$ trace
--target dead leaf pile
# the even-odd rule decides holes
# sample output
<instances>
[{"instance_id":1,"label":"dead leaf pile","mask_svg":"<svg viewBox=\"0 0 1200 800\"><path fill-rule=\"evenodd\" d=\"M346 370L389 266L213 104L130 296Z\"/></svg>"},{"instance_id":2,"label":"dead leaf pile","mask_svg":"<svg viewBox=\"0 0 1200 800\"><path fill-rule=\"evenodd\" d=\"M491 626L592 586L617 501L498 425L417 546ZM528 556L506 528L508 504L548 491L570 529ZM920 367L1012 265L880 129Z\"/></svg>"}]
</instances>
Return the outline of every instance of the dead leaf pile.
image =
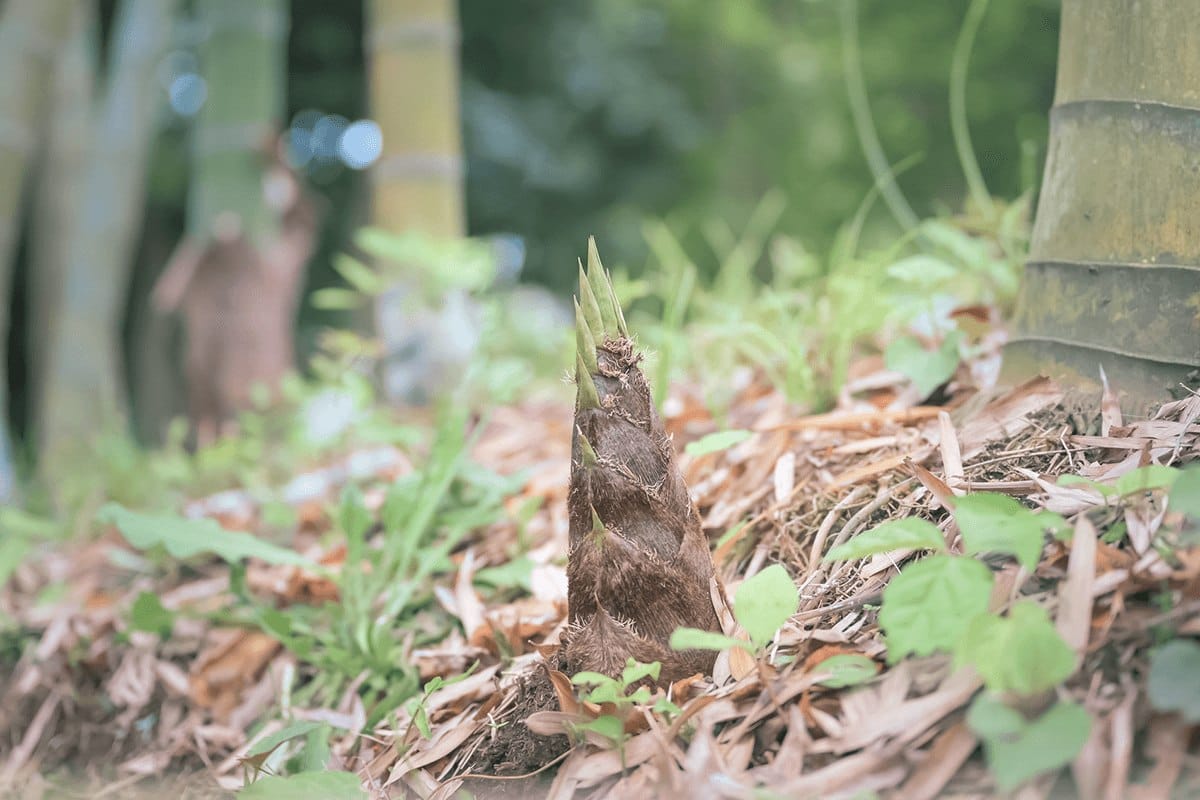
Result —
<instances>
[{"instance_id":1,"label":"dead leaf pile","mask_svg":"<svg viewBox=\"0 0 1200 800\"><path fill-rule=\"evenodd\" d=\"M67 764L128 781L169 771L202 771L227 790L242 786L246 754L288 721L319 720L335 726L328 766L357 772L374 797L444 798L466 785L479 797L501 792L501 779L476 771L509 728L521 727L548 744L541 770L523 785L551 797L753 796L848 797L871 791L890 797L989 796L995 788L964 714L981 681L940 655L888 665L876 614L882 590L913 553L896 551L853 562L824 562L828 550L887 520L916 515L938 524L954 548L958 532L946 509L958 495L995 491L1066 516L1076 531L1069 544L1049 540L1036 571L1000 566L993 601L1002 605L1021 595L1045 607L1080 667L1063 690L1093 716L1092 734L1068 773L1034 779L1020 797L1046 797L1066 779L1086 798L1166 797L1200 788L1195 726L1151 708L1146 695L1146 654L1164 624L1184 635L1200 635L1200 548L1159 491L1115 496L1102 490L1142 466L1185 464L1200 455L1200 395L1166 403L1149 419L1125 420L1110 396L1093 413L1072 413L1057 388L1040 378L1006 392L959 391L943 406L918 406L898 376L878 371L852 379L831 413L798 417L780 395L756 383L746 388L721 427L752 434L731 447L680 461L729 591L772 562L784 563L800 590L800 607L760 661L722 658L712 677L678 682L660 696L679 709L666 714L641 705L624 721L627 738L619 750L599 736L567 732L605 710L582 703L559 669L558 639L566 622L566 506L571 412L565 405L496 410L472 457L503 474L527 470L523 491L508 501L509 521L471 535L454 555L457 574L436 589L434 601L461 622L461 631L414 652L422 678L467 676L432 692L424 704L429 736L404 706L371 731L354 685L333 709L288 705L297 687L297 658L264 632L208 622L232 601L229 569L217 562L190 565L155 584L133 550L114 534L26 559L0 594L0 613L28 645L8 656L0 684L0 782L25 782ZM382 485L413 468L404 455L382 450L294 480L286 496L300 512L295 546L328 567L341 568L346 549L321 537L329 525L324 510L342 482L357 480L373 504ZM284 605L335 600L337 583L299 569L249 565L247 587ZM702 404L685 390L670 399L664 421L677 447L719 429ZM529 563L527 590L501 601L486 601L477 576L507 564L519 538ZM196 500L187 511L255 531L263 512L248 493ZM824 687L823 661L844 654L862 654L877 663L877 677L855 690ZM128 609L141 592L152 592L176 618L169 637L129 630ZM532 710L526 700L539 680L547 706ZM535 771L515 756L512 771Z\"/></svg>"}]
</instances>

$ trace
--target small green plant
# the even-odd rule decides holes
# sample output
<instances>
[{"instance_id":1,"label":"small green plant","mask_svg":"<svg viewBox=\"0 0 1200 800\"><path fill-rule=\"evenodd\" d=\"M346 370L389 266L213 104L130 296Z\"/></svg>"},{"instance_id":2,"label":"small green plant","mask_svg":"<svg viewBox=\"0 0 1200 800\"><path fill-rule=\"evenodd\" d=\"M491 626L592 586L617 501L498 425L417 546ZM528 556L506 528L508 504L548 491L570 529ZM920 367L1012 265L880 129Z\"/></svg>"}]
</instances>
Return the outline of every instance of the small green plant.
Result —
<instances>
[{"instance_id":1,"label":"small green plant","mask_svg":"<svg viewBox=\"0 0 1200 800\"><path fill-rule=\"evenodd\" d=\"M661 666L657 661L646 665L629 658L619 677L615 678L599 673L587 671L576 673L571 679L572 684L585 688L580 697L582 701L599 705L606 711L594 719L574 726L577 731L590 731L606 739L623 752L623 747L627 738L626 729L628 721L638 705L645 705L652 697L651 689L645 683L647 679L652 682L658 680ZM638 687L630 692L633 686Z\"/></svg>"},{"instance_id":2,"label":"small green plant","mask_svg":"<svg viewBox=\"0 0 1200 800\"><path fill-rule=\"evenodd\" d=\"M983 219L936 218L919 222L910 233L882 251L859 253L859 236L870 200L843 229L826 259L820 259L790 237L772 232L783 204L779 194L765 195L740 238L718 224L705 227L713 263L704 268L687 252L679 236L662 223L648 223L644 232L657 267L641 282L617 281L628 294L620 298L635 314L653 319L638 325L655 356L651 363L656 402L661 406L671 379L686 375L700 380L710 405L718 412L727 407L737 387L727 379L749 363L792 401L814 407L828 406L844 382L851 361L859 354L885 349L887 365L912 379L920 394L926 395L953 375L961 359L980 350L978 331L952 311L975 304L1009 305L1015 297L1028 235L1028 197L1009 205L994 203L996 214Z\"/></svg>"},{"instance_id":3,"label":"small green plant","mask_svg":"<svg viewBox=\"0 0 1200 800\"><path fill-rule=\"evenodd\" d=\"M1062 767L1070 763L1080 751L1090 734L1091 720L1085 709L1073 702L1060 701L1032 722L991 693L983 693L973 703L967 715L968 727L983 741L989 764L1001 791L1011 791L1033 777Z\"/></svg>"},{"instance_id":4,"label":"small green plant","mask_svg":"<svg viewBox=\"0 0 1200 800\"><path fill-rule=\"evenodd\" d=\"M734 647L753 653L761 652L771 641L777 632L799 608L799 594L785 568L774 563L742 583L736 592L733 611L735 619L749 637L748 641L713 632L689 628L678 628L670 639L671 647L678 650L691 649L723 650Z\"/></svg>"},{"instance_id":5,"label":"small green plant","mask_svg":"<svg viewBox=\"0 0 1200 800\"><path fill-rule=\"evenodd\" d=\"M370 536L375 517L366 509L361 492L351 483L332 514L336 532L346 541L346 561L339 571L318 564L289 548L245 533L225 530L212 520L188 520L169 514L146 514L112 504L104 509L99 520L116 526L133 547L181 560L215 556L232 565L231 587L239 603L221 616L226 623L256 625L277 639L299 658L309 679L296 691L294 702L332 702L357 675L368 674L359 690L372 725L420 690L418 675L409 654L412 648L441 639L454 622L432 602L432 581L454 569L448 555L468 534L504 518L503 500L523 483L522 475L502 477L468 464L466 455L473 441L467 434L467 412L464 406L449 405L442 411L422 467L391 485L379 515L380 536ZM250 557L266 563L298 567L336 582L340 600L319 606L294 604L281 609L248 593L244 584L244 561ZM133 627L162 631L170 621L165 612L140 597L132 611Z\"/></svg>"},{"instance_id":6,"label":"small green plant","mask_svg":"<svg viewBox=\"0 0 1200 800\"><path fill-rule=\"evenodd\" d=\"M1029 696L1057 687L1076 670L1076 654L1066 645L1043 608L1032 601L1018 601L1003 615L988 610L994 582L990 569L973 556L984 553L1013 555L1024 568L1032 570L1038 563L1047 534L1060 534L1067 526L1061 515L1031 511L1005 495L979 493L955 498L952 513L960 529L965 554L950 554L940 530L930 523L912 518L889 522L861 534L826 554L826 560L856 559L900 549L933 550L933 554L904 566L885 588L878 619L887 639L889 662L895 663L908 656L950 652L957 666L970 666L981 676L987 691L972 707L967 723L982 738L999 787L1008 791L1033 776L1069 764L1087 739L1091 721L1084 709L1069 703L1059 703L1031 723L997 698Z\"/></svg>"}]
</instances>

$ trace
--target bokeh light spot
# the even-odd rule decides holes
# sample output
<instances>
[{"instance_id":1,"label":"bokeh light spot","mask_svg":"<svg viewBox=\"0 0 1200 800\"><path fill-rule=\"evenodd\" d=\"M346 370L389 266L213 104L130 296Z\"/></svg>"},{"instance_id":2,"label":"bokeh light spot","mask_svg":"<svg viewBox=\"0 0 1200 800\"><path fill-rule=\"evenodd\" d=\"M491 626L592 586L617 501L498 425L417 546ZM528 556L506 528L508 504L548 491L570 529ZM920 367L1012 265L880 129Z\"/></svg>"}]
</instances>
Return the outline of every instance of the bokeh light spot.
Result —
<instances>
[{"instance_id":1,"label":"bokeh light spot","mask_svg":"<svg viewBox=\"0 0 1200 800\"><path fill-rule=\"evenodd\" d=\"M373 120L365 119L350 124L342 133L338 143L338 152L343 162L353 169L360 170L368 167L381 156L383 145L383 136L381 127Z\"/></svg>"}]
</instances>

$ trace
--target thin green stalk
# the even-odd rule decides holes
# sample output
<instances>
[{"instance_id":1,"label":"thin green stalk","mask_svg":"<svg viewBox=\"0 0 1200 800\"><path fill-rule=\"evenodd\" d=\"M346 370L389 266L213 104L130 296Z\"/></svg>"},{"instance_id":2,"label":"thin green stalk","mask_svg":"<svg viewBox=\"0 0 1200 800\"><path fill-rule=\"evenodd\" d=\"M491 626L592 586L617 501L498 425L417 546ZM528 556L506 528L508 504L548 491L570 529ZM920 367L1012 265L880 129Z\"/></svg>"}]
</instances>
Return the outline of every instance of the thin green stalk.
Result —
<instances>
[{"instance_id":1,"label":"thin green stalk","mask_svg":"<svg viewBox=\"0 0 1200 800\"><path fill-rule=\"evenodd\" d=\"M969 61L976 35L988 6L988 0L972 0L956 43L951 66L949 97L952 132L958 157L973 201L986 218L990 219L994 216L995 208L982 174L972 146L966 111L966 89Z\"/></svg>"},{"instance_id":2,"label":"thin green stalk","mask_svg":"<svg viewBox=\"0 0 1200 800\"><path fill-rule=\"evenodd\" d=\"M867 161L885 202L894 218L907 232L918 226L918 218L896 183L878 137L871 113L862 71L858 40L857 0L843 0L839 7L843 42L843 63L847 92L857 135Z\"/></svg>"}]
</instances>

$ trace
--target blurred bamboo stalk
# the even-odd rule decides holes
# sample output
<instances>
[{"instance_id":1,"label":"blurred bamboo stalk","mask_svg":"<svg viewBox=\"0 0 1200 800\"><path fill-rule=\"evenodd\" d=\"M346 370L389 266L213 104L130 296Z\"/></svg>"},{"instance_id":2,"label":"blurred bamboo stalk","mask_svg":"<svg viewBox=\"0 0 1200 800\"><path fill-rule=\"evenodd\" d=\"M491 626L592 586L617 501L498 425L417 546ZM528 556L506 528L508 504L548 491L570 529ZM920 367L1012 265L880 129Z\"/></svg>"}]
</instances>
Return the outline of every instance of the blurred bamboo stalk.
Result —
<instances>
[{"instance_id":1,"label":"blurred bamboo stalk","mask_svg":"<svg viewBox=\"0 0 1200 800\"><path fill-rule=\"evenodd\" d=\"M77 196L80 177L85 174L90 154L92 116L95 100L98 23L94 3L78 3L72 18L70 34L56 68L46 123L47 128L39 161L36 195L32 211L28 292L29 318L29 366L28 405L35 410L42 408L47 359L61 305L67 266L67 233L72 231L78 218Z\"/></svg>"},{"instance_id":2,"label":"blurred bamboo stalk","mask_svg":"<svg viewBox=\"0 0 1200 800\"><path fill-rule=\"evenodd\" d=\"M28 169L38 136L37 131L49 92L53 64L59 49L68 32L74 0L7 0L0 9L0 109L4 115L0 122L0 504L11 502L17 493L8 426L8 384L6 351L13 257L19 230L20 211Z\"/></svg>"},{"instance_id":3,"label":"blurred bamboo stalk","mask_svg":"<svg viewBox=\"0 0 1200 800\"><path fill-rule=\"evenodd\" d=\"M179 0L121 0L113 26L107 80L100 104L94 109L87 168L76 182L73 226L67 235L65 270L48 357L41 430L43 468L52 472L56 465L73 454L103 427L123 423L125 396L120 347L121 323L135 247L141 230L149 155L157 129L156 121L164 96L157 82L157 68L170 41Z\"/></svg>"},{"instance_id":4,"label":"blurred bamboo stalk","mask_svg":"<svg viewBox=\"0 0 1200 800\"><path fill-rule=\"evenodd\" d=\"M370 59L370 95L372 114L383 130L383 152L372 172L374 203L373 216L375 225L396 232L415 230L434 236L460 237L465 229L462 182L463 178L459 116L458 26L455 0L371 0L367 47Z\"/></svg>"},{"instance_id":5,"label":"blurred bamboo stalk","mask_svg":"<svg viewBox=\"0 0 1200 800\"><path fill-rule=\"evenodd\" d=\"M211 236L217 216L227 212L237 216L242 229L259 245L275 236L279 221L264 201L262 184L269 162L264 153L277 136L284 109L286 66L286 40L289 22L287 3L282 0L197 0L196 14L205 38L199 49L201 69L207 88L207 98L196 119L192 145L193 178L188 207L188 234L202 241Z\"/></svg>"},{"instance_id":6,"label":"blurred bamboo stalk","mask_svg":"<svg viewBox=\"0 0 1200 800\"><path fill-rule=\"evenodd\" d=\"M459 105L458 24L456 0L370 0L366 48L369 56L371 113L383 132L383 150L379 162L372 168L373 222L377 227L397 233L413 231L439 238L458 237L465 234L465 222ZM415 319L406 305L414 288L402 279L376 300L375 327L384 349L383 389L391 401L419 399L429 387L413 386L409 368L399 362L402 353L420 346L420 335L414 331Z\"/></svg>"}]
</instances>

